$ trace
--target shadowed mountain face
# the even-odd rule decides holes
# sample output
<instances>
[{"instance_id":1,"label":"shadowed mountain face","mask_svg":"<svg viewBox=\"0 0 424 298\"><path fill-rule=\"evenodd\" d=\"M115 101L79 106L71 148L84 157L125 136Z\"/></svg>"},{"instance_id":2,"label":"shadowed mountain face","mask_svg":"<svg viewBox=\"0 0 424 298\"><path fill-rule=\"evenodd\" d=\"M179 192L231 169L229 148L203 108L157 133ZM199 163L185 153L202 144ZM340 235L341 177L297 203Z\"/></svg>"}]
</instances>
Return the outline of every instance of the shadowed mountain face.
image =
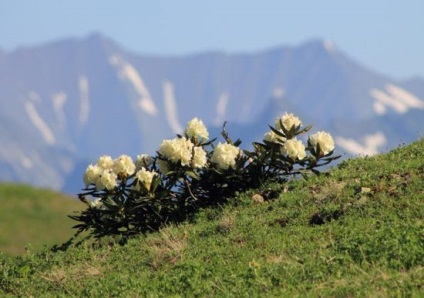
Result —
<instances>
[{"instance_id":1,"label":"shadowed mountain face","mask_svg":"<svg viewBox=\"0 0 424 298\"><path fill-rule=\"evenodd\" d=\"M414 140L424 134L424 79L416 78L405 81L397 81L368 69L349 58L328 41L311 41L296 47L281 47L253 54L227 54L215 52L175 57L145 56L127 52L113 42L99 35L93 35L83 39L69 39L37 47L20 49L10 53L0 52L0 180L21 181L76 193L82 185L81 176L87 164L96 160L98 156L105 154L116 156L122 154L154 153L161 141L183 131L186 122L194 117L200 117L212 131L218 132L224 121L228 121L230 135L243 140L247 148L252 140L260 140L277 116L287 111L298 115L305 124L313 124L315 130L327 130L333 135L338 146L337 152L351 154L374 154Z\"/></svg>"}]
</instances>

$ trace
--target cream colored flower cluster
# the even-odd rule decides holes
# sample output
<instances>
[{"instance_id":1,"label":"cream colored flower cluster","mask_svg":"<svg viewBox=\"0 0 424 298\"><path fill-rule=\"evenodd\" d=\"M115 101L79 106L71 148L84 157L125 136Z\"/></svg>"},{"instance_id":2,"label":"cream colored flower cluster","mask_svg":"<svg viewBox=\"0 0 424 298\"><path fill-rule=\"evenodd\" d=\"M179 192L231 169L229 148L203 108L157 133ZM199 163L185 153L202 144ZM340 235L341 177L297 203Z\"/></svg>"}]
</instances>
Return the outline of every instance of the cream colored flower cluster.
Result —
<instances>
[{"instance_id":1,"label":"cream colored flower cluster","mask_svg":"<svg viewBox=\"0 0 424 298\"><path fill-rule=\"evenodd\" d=\"M287 131L289 131L293 126L297 127L302 125L302 123L300 119L292 114L292 113L289 114L285 113L285 114L275 120L275 124L274 128L278 131L282 133L284 133L283 128ZM263 140L274 143L278 143L283 144L286 140L287 139L281 136L280 136L276 133L274 131L270 130L270 131L264 134ZM281 124L283 124L283 127L282 126Z\"/></svg>"},{"instance_id":2,"label":"cream colored flower cluster","mask_svg":"<svg viewBox=\"0 0 424 298\"><path fill-rule=\"evenodd\" d=\"M323 131L319 131L309 137L309 141L312 146L317 147L319 144L320 150L320 154L325 155L326 155L332 151L333 151L335 147L333 138L332 137L329 133Z\"/></svg>"},{"instance_id":3,"label":"cream colored flower cluster","mask_svg":"<svg viewBox=\"0 0 424 298\"><path fill-rule=\"evenodd\" d=\"M305 146L304 145L301 140L296 140L298 139L294 138L286 141L281 149L281 153L285 155L287 155L293 160L303 160L306 156Z\"/></svg>"},{"instance_id":4,"label":"cream colored flower cluster","mask_svg":"<svg viewBox=\"0 0 424 298\"><path fill-rule=\"evenodd\" d=\"M110 190L116 187L121 179L134 175L135 182L134 187L139 190L142 184L149 192L153 180L159 173L147 170L155 162L162 174L166 174L178 164L195 169L205 168L208 164L207 153L197 140L207 140L209 136L208 130L200 119L194 118L188 122L185 131L185 136L162 141L158 151L159 157L153 158L147 154L138 155L135 162L128 155L122 155L115 160L106 155L99 158L96 164L88 166L84 175L85 186L94 185L97 190ZM264 135L264 141L279 144L280 153L295 161L303 160L307 157L305 145L294 136L299 133L298 128L302 125L302 121L292 114L285 114L276 119L274 130L281 132L282 136L271 130ZM236 167L237 159L244 153L238 147L228 143L219 143L213 150L210 162L218 169L225 170ZM334 141L330 134L321 130L308 138L308 145L321 149L316 153L317 157L329 154L334 150ZM295 128L294 134L287 132Z\"/></svg>"},{"instance_id":5,"label":"cream colored flower cluster","mask_svg":"<svg viewBox=\"0 0 424 298\"><path fill-rule=\"evenodd\" d=\"M287 140L285 137L280 136L276 133L271 130L265 134L263 138L266 141L282 145L281 150L281 154L287 155L293 160L301 160L305 158L306 154L305 147L301 140L298 140L295 138ZM286 131L288 131L293 127L298 127L302 125L301 120L297 117L290 113L290 114L285 113L283 116L277 118L275 122L275 129L284 134L283 126Z\"/></svg>"},{"instance_id":6,"label":"cream colored flower cluster","mask_svg":"<svg viewBox=\"0 0 424 298\"><path fill-rule=\"evenodd\" d=\"M135 177L137 180L135 187L136 190L140 190L141 188L140 184L143 184L147 191L150 191L151 185L154 177L158 175L156 172L147 170L144 167L136 173Z\"/></svg>"},{"instance_id":7,"label":"cream colored flower cluster","mask_svg":"<svg viewBox=\"0 0 424 298\"><path fill-rule=\"evenodd\" d=\"M174 163L181 162L181 165L185 166L189 165L191 160L193 147L193 143L188 139L184 137L180 138L176 138L171 140L164 140L161 144L158 152L165 157L170 161Z\"/></svg>"},{"instance_id":8,"label":"cream colored flower cluster","mask_svg":"<svg viewBox=\"0 0 424 298\"><path fill-rule=\"evenodd\" d=\"M190 166L194 168L202 168L206 166L207 162L206 151L201 147L191 141L191 139L209 139L209 134L207 128L201 120L196 117L188 122L185 131L185 135L189 138L181 137L169 140L165 140L162 142L158 151L161 156L166 159L158 159L157 164L161 172L166 175L170 170L170 166L169 162L176 164L180 162L182 166Z\"/></svg>"},{"instance_id":9,"label":"cream colored flower cluster","mask_svg":"<svg viewBox=\"0 0 424 298\"><path fill-rule=\"evenodd\" d=\"M114 160L112 168L114 172L118 175L128 176L134 174L136 167L131 157L127 155L121 155L121 156Z\"/></svg>"},{"instance_id":10,"label":"cream colored flower cluster","mask_svg":"<svg viewBox=\"0 0 424 298\"><path fill-rule=\"evenodd\" d=\"M117 183L118 176L125 176L132 175L135 171L135 166L131 158L126 155L122 155L114 160L109 156L105 155L100 157L95 165L91 164L88 166L84 174L84 181L86 186L93 184L95 185L97 190L101 190L105 189L110 190L116 187L118 182Z\"/></svg>"},{"instance_id":11,"label":"cream colored flower cluster","mask_svg":"<svg viewBox=\"0 0 424 298\"><path fill-rule=\"evenodd\" d=\"M231 144L225 143L219 143L215 149L211 158L211 162L215 163L219 169L227 170L229 168L235 168L236 160L238 156L242 153L240 149L237 147Z\"/></svg>"},{"instance_id":12,"label":"cream colored flower cluster","mask_svg":"<svg viewBox=\"0 0 424 298\"><path fill-rule=\"evenodd\" d=\"M305 146L302 141L295 138L288 140L271 130L265 134L263 138L265 142L266 141L282 145L281 149L281 153L288 156L293 160L303 160L306 156ZM323 131L319 131L309 137L309 143L316 148L319 143L320 150L319 155L326 155L334 150L334 141L332 137L329 133ZM298 127L302 125L302 121L297 117L292 114L285 113L284 115L276 119L275 125L275 129L284 134L281 123L286 131L290 130L293 126Z\"/></svg>"},{"instance_id":13,"label":"cream colored flower cluster","mask_svg":"<svg viewBox=\"0 0 424 298\"><path fill-rule=\"evenodd\" d=\"M204 139L208 139L209 137L209 133L206 127L202 121L196 117L188 122L186 126L185 134L190 138L197 138L199 137Z\"/></svg>"},{"instance_id":14,"label":"cream colored flower cluster","mask_svg":"<svg viewBox=\"0 0 424 298\"><path fill-rule=\"evenodd\" d=\"M140 189L139 183L143 183L147 190L150 190L150 186L153 178L157 173L148 171L145 169L153 163L152 157L146 154L137 155L137 161L134 163L131 157L127 155L122 155L115 159L113 159L109 156L105 155L99 158L96 164L90 164L87 168L84 175L84 181L86 186L93 184L95 185L97 190L103 190L105 189L110 190L115 188L118 184L118 180L132 175L137 171L135 178L140 182L136 184L136 189Z\"/></svg>"},{"instance_id":15,"label":"cream colored flower cluster","mask_svg":"<svg viewBox=\"0 0 424 298\"><path fill-rule=\"evenodd\" d=\"M297 127L301 125L302 125L302 123L300 119L292 114L292 113L289 114L285 113L284 115L278 118L277 119L275 123L275 127L277 130L281 130L282 129L281 122L286 130L290 130L293 126Z\"/></svg>"},{"instance_id":16,"label":"cream colored flower cluster","mask_svg":"<svg viewBox=\"0 0 424 298\"><path fill-rule=\"evenodd\" d=\"M195 168L204 168L207 162L206 151L201 147L194 147L193 155L192 166Z\"/></svg>"},{"instance_id":17,"label":"cream colored flower cluster","mask_svg":"<svg viewBox=\"0 0 424 298\"><path fill-rule=\"evenodd\" d=\"M171 162L175 164L180 162L182 166L191 166L195 168L203 168L206 164L207 160L206 157L206 153L202 147L195 146L190 140L184 137L168 140L164 140L160 146L159 151L158 151L160 155L166 158L166 160L158 160L158 165L162 173L166 174L169 170L169 165L167 161Z\"/></svg>"}]
</instances>

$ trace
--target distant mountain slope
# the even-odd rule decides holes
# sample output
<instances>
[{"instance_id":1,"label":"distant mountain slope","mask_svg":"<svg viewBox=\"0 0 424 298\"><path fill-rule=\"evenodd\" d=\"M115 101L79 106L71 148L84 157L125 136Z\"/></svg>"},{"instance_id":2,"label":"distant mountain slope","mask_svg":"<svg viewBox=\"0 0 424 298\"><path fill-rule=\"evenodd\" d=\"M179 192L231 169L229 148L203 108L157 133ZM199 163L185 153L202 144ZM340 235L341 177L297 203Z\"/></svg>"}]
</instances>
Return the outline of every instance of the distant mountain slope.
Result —
<instances>
[{"instance_id":1,"label":"distant mountain slope","mask_svg":"<svg viewBox=\"0 0 424 298\"><path fill-rule=\"evenodd\" d=\"M79 176L86 165L102 154L117 155L125 153L133 155L144 152L154 153L162 140L181 132L186 122L197 115L213 130L217 132L223 121L228 121L231 134L241 138L247 143L262 137L269 123L273 123L276 116L286 111L295 113L307 124L314 124L316 129L330 131L338 144L339 152L373 154L416 139L423 133L424 95L422 80L397 81L368 69L350 58L328 41L315 40L293 47L280 47L252 54L230 54L211 52L175 57L145 56L127 52L112 41L96 33L84 39L68 39L33 48L23 48L0 56L0 179L27 182L75 193L81 185Z\"/></svg>"},{"instance_id":2,"label":"distant mountain slope","mask_svg":"<svg viewBox=\"0 0 424 298\"><path fill-rule=\"evenodd\" d=\"M2 227L0 230L0 252L10 255L24 254L26 245L30 245L30 250L34 251L38 251L46 245L60 244L69 239L74 233L71 228L76 223L66 216L71 215L75 211L82 210L85 206L78 200L50 190L34 188L28 185L5 183L0 183L0 223Z\"/></svg>"}]
</instances>

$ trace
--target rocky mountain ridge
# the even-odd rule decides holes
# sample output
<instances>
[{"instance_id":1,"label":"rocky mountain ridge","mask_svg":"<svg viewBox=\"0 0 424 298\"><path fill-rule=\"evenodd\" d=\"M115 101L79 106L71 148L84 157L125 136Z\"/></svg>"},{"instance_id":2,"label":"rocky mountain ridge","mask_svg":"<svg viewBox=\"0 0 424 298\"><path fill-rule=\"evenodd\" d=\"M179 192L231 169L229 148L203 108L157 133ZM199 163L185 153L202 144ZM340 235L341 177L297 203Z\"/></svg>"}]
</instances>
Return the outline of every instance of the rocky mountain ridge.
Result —
<instances>
[{"instance_id":1,"label":"rocky mountain ridge","mask_svg":"<svg viewBox=\"0 0 424 298\"><path fill-rule=\"evenodd\" d=\"M231 54L211 52L176 57L146 56L128 52L106 37L96 34L82 39L67 39L36 47L28 47L0 55L0 179L30 183L74 193L82 186L81 175L85 167L103 153L115 156L122 154L154 153L163 139L173 137L175 133L181 133L186 122L194 117L200 117L216 135L223 122L228 120L231 135L242 138L246 147L252 141L259 139L278 115L286 111L298 115L305 124L313 124L316 130L326 130L333 134L340 154L374 154L414 140L424 134L424 79L420 78L398 81L371 70L351 59L329 41L316 40L292 47L286 46L250 54Z\"/></svg>"}]
</instances>

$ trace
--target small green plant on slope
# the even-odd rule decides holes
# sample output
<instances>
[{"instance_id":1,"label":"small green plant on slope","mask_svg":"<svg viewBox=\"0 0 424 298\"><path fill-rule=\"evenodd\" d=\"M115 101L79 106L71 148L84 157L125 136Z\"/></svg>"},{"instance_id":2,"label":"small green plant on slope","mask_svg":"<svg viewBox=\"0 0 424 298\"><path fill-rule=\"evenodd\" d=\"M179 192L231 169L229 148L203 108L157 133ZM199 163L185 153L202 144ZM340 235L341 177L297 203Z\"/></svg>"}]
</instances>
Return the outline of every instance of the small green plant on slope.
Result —
<instances>
[{"instance_id":1,"label":"small green plant on slope","mask_svg":"<svg viewBox=\"0 0 424 298\"><path fill-rule=\"evenodd\" d=\"M329 163L340 156L332 156L334 151L334 141L329 133L321 131L308 137L306 146L297 137L309 131L311 126L302 127L302 122L292 114L287 113L277 119L274 126L264 136L263 142L254 142L252 151L239 149L240 140L233 141L225 131L225 122L221 133L226 142L214 144L216 139L210 140L208 131L202 121L196 118L188 122L184 134L162 142L156 156L152 157L146 154L138 155L135 163L130 156L122 155L114 160L109 156L101 156L95 165L89 165L84 175L86 188L79 195L80 200L87 204L87 209L71 218L79 222L76 235L88 230L97 239L107 236L118 236L124 239L142 233L158 230L166 224L184 221L201 208L224 203L238 192L261 186L266 181L286 182L289 176L319 173L315 168Z\"/></svg>"}]
</instances>

